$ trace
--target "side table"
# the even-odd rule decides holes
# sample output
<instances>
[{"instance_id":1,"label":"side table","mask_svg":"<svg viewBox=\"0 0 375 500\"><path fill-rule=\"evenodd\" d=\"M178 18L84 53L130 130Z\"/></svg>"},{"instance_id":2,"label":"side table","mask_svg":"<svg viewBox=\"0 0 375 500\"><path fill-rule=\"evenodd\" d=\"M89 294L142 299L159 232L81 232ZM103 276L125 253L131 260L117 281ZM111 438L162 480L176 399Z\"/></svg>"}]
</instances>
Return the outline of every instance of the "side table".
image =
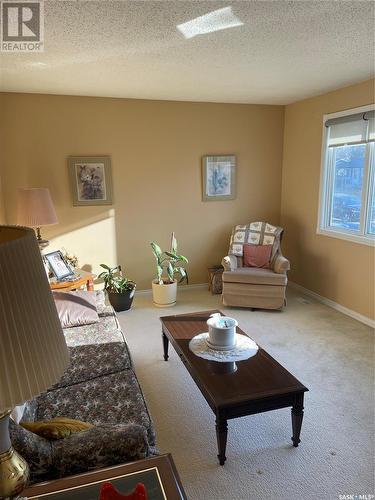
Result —
<instances>
[{"instance_id":1,"label":"side table","mask_svg":"<svg viewBox=\"0 0 375 500\"><path fill-rule=\"evenodd\" d=\"M86 286L87 291L94 291L94 284L93 280L95 279L96 275L92 273L79 269L75 272L79 276L78 279L67 281L51 281L50 286L52 290L67 291L77 290L83 286Z\"/></svg>"},{"instance_id":2,"label":"side table","mask_svg":"<svg viewBox=\"0 0 375 500\"><path fill-rule=\"evenodd\" d=\"M128 494L132 492L138 483L143 483L146 488L149 500L187 500L179 477L171 455L167 454L158 456L82 474L32 485L21 494L29 500L86 500L99 499L99 495L102 484L107 481L111 482L122 494Z\"/></svg>"},{"instance_id":3,"label":"side table","mask_svg":"<svg viewBox=\"0 0 375 500\"><path fill-rule=\"evenodd\" d=\"M221 265L218 265L208 268L208 289L212 291L210 292L213 294L221 294L222 292L222 276L224 269L225 268Z\"/></svg>"}]
</instances>

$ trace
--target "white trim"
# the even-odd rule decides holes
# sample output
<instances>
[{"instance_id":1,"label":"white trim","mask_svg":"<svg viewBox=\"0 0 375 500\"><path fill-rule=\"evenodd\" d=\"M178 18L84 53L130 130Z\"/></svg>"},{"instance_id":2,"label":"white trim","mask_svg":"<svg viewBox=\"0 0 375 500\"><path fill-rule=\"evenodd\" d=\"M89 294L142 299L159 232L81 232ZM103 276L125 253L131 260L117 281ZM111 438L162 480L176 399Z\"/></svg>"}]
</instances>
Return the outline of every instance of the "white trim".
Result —
<instances>
[{"instance_id":1,"label":"white trim","mask_svg":"<svg viewBox=\"0 0 375 500\"><path fill-rule=\"evenodd\" d=\"M362 113L363 112L371 111L375 109L375 104L373 103L370 104L355 108L351 108L347 109L337 112L325 114L323 115L324 123L323 121L324 124L327 119L337 118L342 116L346 116L350 114Z\"/></svg>"},{"instance_id":2,"label":"white trim","mask_svg":"<svg viewBox=\"0 0 375 500\"><path fill-rule=\"evenodd\" d=\"M321 303L326 305L342 313L347 315L360 322L363 323L372 328L375 329L375 320L372 319L344 306L314 292L292 281L288 281L288 285L292 288L316 300Z\"/></svg>"},{"instance_id":3,"label":"white trim","mask_svg":"<svg viewBox=\"0 0 375 500\"><path fill-rule=\"evenodd\" d=\"M201 283L197 284L183 285L179 287L178 288L178 292L181 291L188 289L190 290L194 289L205 288L208 290L208 283ZM146 289L142 290L136 290L135 295L147 295L152 294L152 289Z\"/></svg>"},{"instance_id":4,"label":"white trim","mask_svg":"<svg viewBox=\"0 0 375 500\"><path fill-rule=\"evenodd\" d=\"M332 228L328 229L322 229L318 228L316 232L319 235L332 237L352 242L364 244L370 246L375 246L375 242L374 237L370 237L365 235L360 235L352 234L348 232L342 232L338 230Z\"/></svg>"}]
</instances>

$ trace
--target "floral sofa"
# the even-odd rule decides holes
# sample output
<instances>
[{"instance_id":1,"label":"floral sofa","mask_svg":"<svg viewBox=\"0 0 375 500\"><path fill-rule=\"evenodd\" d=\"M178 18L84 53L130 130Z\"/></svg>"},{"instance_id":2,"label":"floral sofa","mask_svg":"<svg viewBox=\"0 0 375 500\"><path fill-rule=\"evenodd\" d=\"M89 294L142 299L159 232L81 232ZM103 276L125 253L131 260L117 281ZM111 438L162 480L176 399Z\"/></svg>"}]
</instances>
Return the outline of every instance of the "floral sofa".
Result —
<instances>
[{"instance_id":1,"label":"floral sofa","mask_svg":"<svg viewBox=\"0 0 375 500\"><path fill-rule=\"evenodd\" d=\"M103 292L95 292L99 322L93 324L65 329L64 332L71 356L71 363L59 382L47 391L27 403L21 421L46 420L61 416L80 420L93 424L92 428L59 440L48 440L29 431L11 420L10 427L11 439L14 447L27 461L30 467L31 482L41 481L61 477L115 464L144 458L156 454L154 428L141 389L137 380L128 347L112 307L105 305Z\"/></svg>"}]
</instances>

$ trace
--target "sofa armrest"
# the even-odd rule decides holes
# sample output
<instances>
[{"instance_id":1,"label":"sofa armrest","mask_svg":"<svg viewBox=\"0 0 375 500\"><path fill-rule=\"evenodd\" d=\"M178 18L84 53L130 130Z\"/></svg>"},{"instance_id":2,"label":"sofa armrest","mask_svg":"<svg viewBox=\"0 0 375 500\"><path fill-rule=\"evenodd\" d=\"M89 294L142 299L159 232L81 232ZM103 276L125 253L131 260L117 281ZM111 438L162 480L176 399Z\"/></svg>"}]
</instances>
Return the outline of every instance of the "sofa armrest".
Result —
<instances>
[{"instance_id":1,"label":"sofa armrest","mask_svg":"<svg viewBox=\"0 0 375 500\"><path fill-rule=\"evenodd\" d=\"M276 258L273 265L273 271L278 274L285 274L289 269L290 271L290 263L288 259L283 256L284 255L279 254Z\"/></svg>"},{"instance_id":2,"label":"sofa armrest","mask_svg":"<svg viewBox=\"0 0 375 500\"><path fill-rule=\"evenodd\" d=\"M222 260L222 266L224 267L224 271L235 271L233 270L237 269L237 260L236 256L232 255L227 255L229 256L225 256Z\"/></svg>"},{"instance_id":3,"label":"sofa armrest","mask_svg":"<svg viewBox=\"0 0 375 500\"><path fill-rule=\"evenodd\" d=\"M53 465L59 477L81 473L90 470L109 466L121 463L146 458L150 453L150 448L147 437L147 430L142 426L138 424L129 423L127 424L101 424L82 432L74 434L66 438L52 442Z\"/></svg>"}]
</instances>

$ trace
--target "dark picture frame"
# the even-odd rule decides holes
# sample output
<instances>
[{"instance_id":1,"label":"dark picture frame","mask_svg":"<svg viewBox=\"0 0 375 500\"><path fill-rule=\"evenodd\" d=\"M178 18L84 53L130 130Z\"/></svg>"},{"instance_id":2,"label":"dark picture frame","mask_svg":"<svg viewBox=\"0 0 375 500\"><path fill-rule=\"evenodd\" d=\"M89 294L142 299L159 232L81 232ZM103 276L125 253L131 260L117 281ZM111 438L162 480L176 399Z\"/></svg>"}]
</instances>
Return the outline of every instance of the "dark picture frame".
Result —
<instances>
[{"instance_id":1,"label":"dark picture frame","mask_svg":"<svg viewBox=\"0 0 375 500\"><path fill-rule=\"evenodd\" d=\"M61 280L74 275L74 273L64 258L62 253L58 250L44 255L44 258L47 262L51 270L55 276L57 280Z\"/></svg>"}]
</instances>

